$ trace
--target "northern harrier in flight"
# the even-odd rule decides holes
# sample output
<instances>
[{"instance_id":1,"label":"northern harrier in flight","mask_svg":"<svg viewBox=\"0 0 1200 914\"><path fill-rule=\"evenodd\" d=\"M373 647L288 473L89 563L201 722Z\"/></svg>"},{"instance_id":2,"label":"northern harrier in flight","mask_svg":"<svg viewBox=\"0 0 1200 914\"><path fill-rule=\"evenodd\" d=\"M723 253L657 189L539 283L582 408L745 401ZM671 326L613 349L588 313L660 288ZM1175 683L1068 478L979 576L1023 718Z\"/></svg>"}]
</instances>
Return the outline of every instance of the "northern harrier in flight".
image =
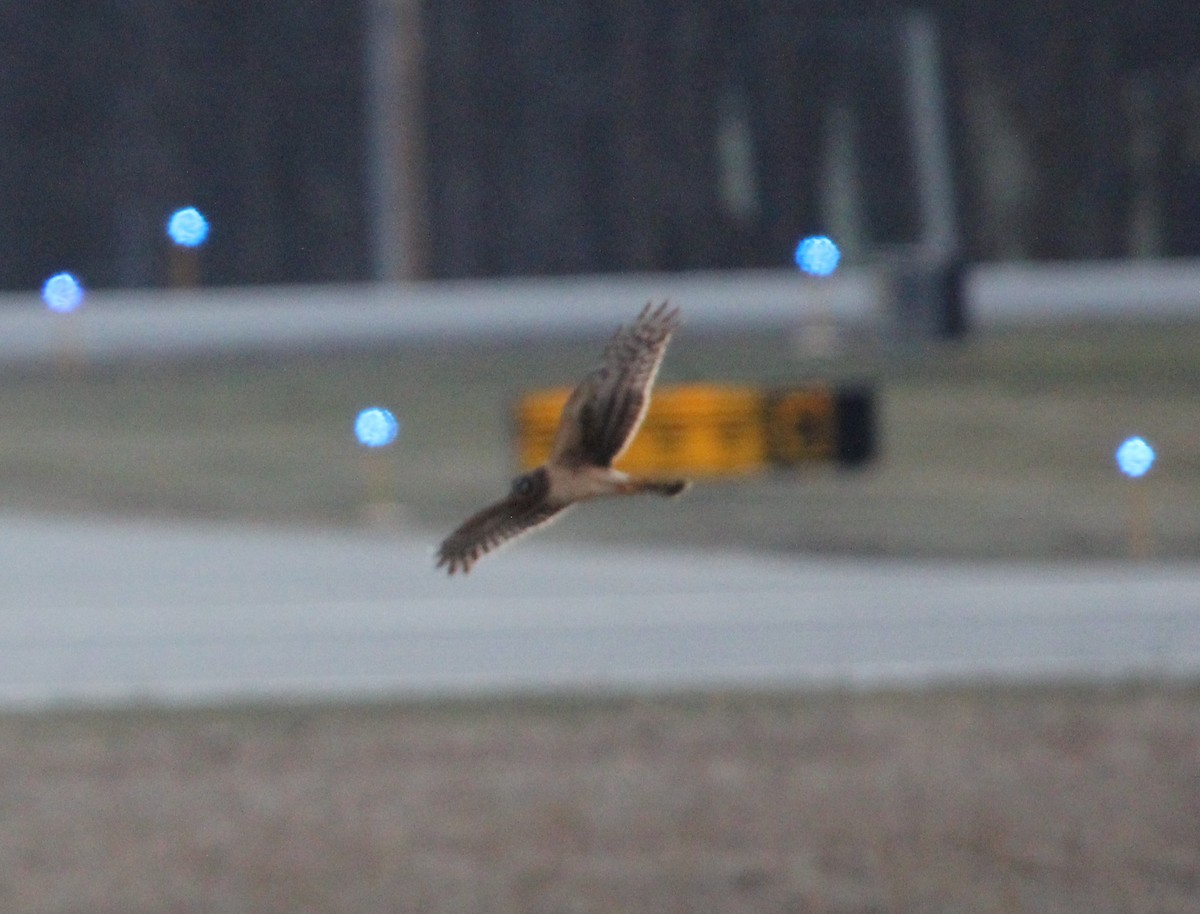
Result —
<instances>
[{"instance_id":1,"label":"northern harrier in flight","mask_svg":"<svg viewBox=\"0 0 1200 914\"><path fill-rule=\"evenodd\" d=\"M689 484L687 480L660 481L636 478L611 467L636 435L650 402L650 391L672 334L679 322L679 311L663 303L655 309L648 303L633 324L619 329L604 350L600 366L587 375L574 390L561 413L549 457L543 465L514 479L509 495L472 516L442 542L438 552L438 567L446 566L450 575L461 569L465 574L483 554L556 518L576 502L600 496L651 493L667 496L679 495Z\"/></svg>"}]
</instances>

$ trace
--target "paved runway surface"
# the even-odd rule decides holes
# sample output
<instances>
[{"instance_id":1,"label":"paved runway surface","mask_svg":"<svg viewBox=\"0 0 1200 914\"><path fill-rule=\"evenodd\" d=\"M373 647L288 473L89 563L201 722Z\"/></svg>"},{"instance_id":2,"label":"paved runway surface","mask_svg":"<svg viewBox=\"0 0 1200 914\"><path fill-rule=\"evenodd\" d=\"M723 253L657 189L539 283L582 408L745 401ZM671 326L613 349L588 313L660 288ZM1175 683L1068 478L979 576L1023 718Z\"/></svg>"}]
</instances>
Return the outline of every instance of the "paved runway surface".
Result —
<instances>
[{"instance_id":1,"label":"paved runway surface","mask_svg":"<svg viewBox=\"0 0 1200 914\"><path fill-rule=\"evenodd\" d=\"M668 298L684 306L690 328L790 328L805 320L873 321L886 319L884 274L865 268L844 268L827 281L806 280L792 270L767 270L524 278L336 286L100 291L89 294L78 314L54 315L42 306L36 291L0 294L0 368L43 363L68 358L93 363L132 358L149 359L294 349L300 347L376 345L408 341L610 333L641 301ZM1194 259L1055 264L983 264L970 267L964 289L973 325L1030 320L1193 316L1200 265Z\"/></svg>"},{"instance_id":2,"label":"paved runway surface","mask_svg":"<svg viewBox=\"0 0 1200 914\"><path fill-rule=\"evenodd\" d=\"M910 682L985 675L999 677L1173 675L1200 672L1200 566L969 566L711 553L590 550L555 544L552 536L531 538L480 564L468 579L448 579L432 570L432 538L361 531L309 531L225 525L0 515L0 658L0 701L9 706L65 701L207 701L230 697L322 697L517 690Z\"/></svg>"}]
</instances>

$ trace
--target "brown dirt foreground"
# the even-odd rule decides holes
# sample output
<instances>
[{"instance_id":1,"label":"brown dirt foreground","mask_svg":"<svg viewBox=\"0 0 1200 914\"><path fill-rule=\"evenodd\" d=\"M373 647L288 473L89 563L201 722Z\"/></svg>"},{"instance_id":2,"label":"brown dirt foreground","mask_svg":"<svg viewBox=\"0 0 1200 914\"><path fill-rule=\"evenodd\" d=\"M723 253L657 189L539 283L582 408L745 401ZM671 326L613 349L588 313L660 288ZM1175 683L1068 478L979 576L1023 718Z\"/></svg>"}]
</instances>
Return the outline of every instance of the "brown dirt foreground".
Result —
<instances>
[{"instance_id":1,"label":"brown dirt foreground","mask_svg":"<svg viewBox=\"0 0 1200 914\"><path fill-rule=\"evenodd\" d=\"M1181 912L1200 911L1200 687L1140 684L1109 688L985 687L906 692L820 692L806 695L728 694L640 698L538 698L337 706L63 712L0 716L0 911L22 912L344 912L845 912Z\"/></svg>"}]
</instances>

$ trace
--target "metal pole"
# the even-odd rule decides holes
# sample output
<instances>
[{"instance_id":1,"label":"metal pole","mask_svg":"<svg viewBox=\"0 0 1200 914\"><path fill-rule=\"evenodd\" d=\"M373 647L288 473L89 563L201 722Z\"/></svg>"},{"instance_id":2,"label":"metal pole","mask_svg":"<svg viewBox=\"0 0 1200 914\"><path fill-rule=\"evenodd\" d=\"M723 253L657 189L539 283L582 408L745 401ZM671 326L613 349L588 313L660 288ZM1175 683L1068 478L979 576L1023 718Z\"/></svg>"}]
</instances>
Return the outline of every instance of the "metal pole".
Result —
<instances>
[{"instance_id":1,"label":"metal pole","mask_svg":"<svg viewBox=\"0 0 1200 914\"><path fill-rule=\"evenodd\" d=\"M424 277L427 266L426 232L421 89L422 38L419 0L367 0L365 57L367 122L367 163L373 278L390 281Z\"/></svg>"},{"instance_id":2,"label":"metal pole","mask_svg":"<svg viewBox=\"0 0 1200 914\"><path fill-rule=\"evenodd\" d=\"M903 64L909 119L912 126L921 224L921 243L939 257L951 257L959 247L953 183L952 159L946 127L946 104L943 89L936 26L927 13L911 10L903 16L900 29L903 52Z\"/></svg>"}]
</instances>

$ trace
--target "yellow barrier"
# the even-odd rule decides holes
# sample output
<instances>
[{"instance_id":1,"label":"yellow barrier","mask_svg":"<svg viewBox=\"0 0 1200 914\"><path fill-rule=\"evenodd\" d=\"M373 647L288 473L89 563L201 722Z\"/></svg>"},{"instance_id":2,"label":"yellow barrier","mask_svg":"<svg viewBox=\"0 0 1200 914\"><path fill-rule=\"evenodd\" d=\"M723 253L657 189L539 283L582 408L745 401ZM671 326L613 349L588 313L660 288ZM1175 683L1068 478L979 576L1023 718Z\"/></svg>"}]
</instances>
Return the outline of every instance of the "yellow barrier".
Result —
<instances>
[{"instance_id":1,"label":"yellow barrier","mask_svg":"<svg viewBox=\"0 0 1200 914\"><path fill-rule=\"evenodd\" d=\"M656 388L642 429L616 466L630 472L649 475L725 476L752 473L771 465L791 466L812 461L832 461L851 466L873 458L875 447L873 400L870 391L859 387L835 388L825 384L767 391L740 385L692 384ZM551 388L525 394L515 407L517 458L524 471L545 462L551 448L561 411L570 393L570 388Z\"/></svg>"},{"instance_id":2,"label":"yellow barrier","mask_svg":"<svg viewBox=\"0 0 1200 914\"><path fill-rule=\"evenodd\" d=\"M703 476L735 475L760 470L767 458L767 441L761 421L763 394L753 388L722 385L666 386L655 391L641 431L615 466L630 472L653 475L680 474ZM518 458L523 470L542 464L549 454L561 410L571 390L557 388L530 393L520 400L516 409Z\"/></svg>"}]
</instances>

